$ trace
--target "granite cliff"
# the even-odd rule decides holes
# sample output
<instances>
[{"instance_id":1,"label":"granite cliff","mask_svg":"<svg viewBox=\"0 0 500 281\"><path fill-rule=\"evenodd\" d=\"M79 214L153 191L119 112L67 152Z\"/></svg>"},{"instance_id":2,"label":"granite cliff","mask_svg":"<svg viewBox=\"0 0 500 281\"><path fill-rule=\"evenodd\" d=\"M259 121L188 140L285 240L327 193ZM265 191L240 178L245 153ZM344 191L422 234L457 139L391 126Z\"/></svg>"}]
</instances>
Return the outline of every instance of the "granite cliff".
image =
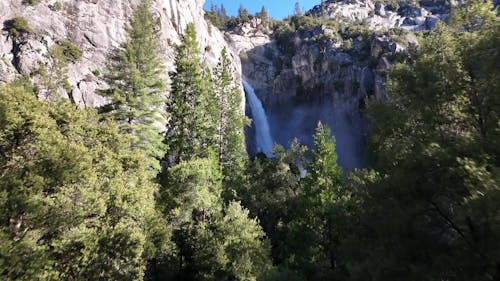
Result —
<instances>
[{"instance_id":1,"label":"granite cliff","mask_svg":"<svg viewBox=\"0 0 500 281\"><path fill-rule=\"evenodd\" d=\"M294 138L307 145L312 145L312 136L318 121L329 124L336 138L340 165L348 169L363 166L364 142L368 130L363 117L363 111L368 100L383 102L386 98L385 91L386 71L397 58L405 55L405 51L409 46L417 44L416 36L407 29L399 27L386 28L358 22L355 16L359 11L353 10L349 17L339 16L333 6L345 8L354 4L345 2L330 3L327 10L332 13L328 18L314 17L315 9L311 10L308 14L295 16L272 27L256 18L231 30L229 42L235 53L239 53L242 61L243 76L253 87L266 108L273 137L276 142L285 145ZM251 154L255 149L255 145L250 137L247 143ZM336 18L349 21L340 25ZM370 9L376 9L373 4Z\"/></svg>"},{"instance_id":2,"label":"granite cliff","mask_svg":"<svg viewBox=\"0 0 500 281\"><path fill-rule=\"evenodd\" d=\"M134 8L141 1L137 0L60 0L56 2L49 0L42 0L35 4L28 4L20 0L0 0L0 21L5 26L0 34L0 81L5 82L13 81L16 77L27 76L37 85L41 85L44 79L54 79L52 70L57 63L51 52L52 47L61 42L69 42L82 51L80 59L70 62L58 76L64 76L64 86L58 90L62 95L69 98L79 106L99 106L107 102L95 90L106 87L100 76L112 51L125 39L125 28ZM161 56L168 71L173 70L174 60L173 44L179 43L179 37L189 22L193 22L196 28L204 59L213 68L217 63L222 48L227 47L222 33L205 21L203 8L204 0L152 0L153 13L158 23L158 34ZM27 21L30 31L15 37L7 30L9 22L16 18L23 18ZM238 80L241 69L238 57L233 56L234 70Z\"/></svg>"}]
</instances>

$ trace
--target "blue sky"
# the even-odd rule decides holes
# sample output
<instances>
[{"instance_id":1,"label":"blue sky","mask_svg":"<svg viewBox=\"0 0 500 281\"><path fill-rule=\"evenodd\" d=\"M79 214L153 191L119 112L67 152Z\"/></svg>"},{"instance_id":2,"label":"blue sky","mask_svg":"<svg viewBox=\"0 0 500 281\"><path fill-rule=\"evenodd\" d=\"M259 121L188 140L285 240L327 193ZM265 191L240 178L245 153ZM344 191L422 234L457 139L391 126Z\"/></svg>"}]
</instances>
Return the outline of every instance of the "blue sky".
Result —
<instances>
[{"instance_id":1,"label":"blue sky","mask_svg":"<svg viewBox=\"0 0 500 281\"><path fill-rule=\"evenodd\" d=\"M261 11L262 6L265 6L269 12L272 18L281 19L289 15L293 14L294 10L295 4L298 0L239 0L206 0L205 7L207 10L210 8L210 4L213 3L220 7L223 3L226 10L229 15L236 15L239 7L240 3L252 14L254 14ZM299 0L298 2L303 10L308 10L322 1L320 0Z\"/></svg>"}]
</instances>

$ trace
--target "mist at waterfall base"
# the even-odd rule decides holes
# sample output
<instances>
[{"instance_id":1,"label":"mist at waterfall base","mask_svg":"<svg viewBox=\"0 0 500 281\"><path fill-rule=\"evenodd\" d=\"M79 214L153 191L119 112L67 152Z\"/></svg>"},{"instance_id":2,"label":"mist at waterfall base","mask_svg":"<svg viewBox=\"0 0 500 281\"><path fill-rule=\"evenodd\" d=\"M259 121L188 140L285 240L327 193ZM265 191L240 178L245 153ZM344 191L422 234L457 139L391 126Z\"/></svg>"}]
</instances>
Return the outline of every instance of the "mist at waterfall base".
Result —
<instances>
[{"instance_id":1,"label":"mist at waterfall base","mask_svg":"<svg viewBox=\"0 0 500 281\"><path fill-rule=\"evenodd\" d=\"M265 108L269 124L270 132L273 137L274 142L288 148L290 143L293 139L297 138L300 143L310 148L314 147L313 137L316 128L319 121L329 126L336 141L336 152L338 156L338 164L348 171L364 166L364 152L366 133L365 123L358 109L359 105L357 99L343 99L337 95L310 101L303 101L299 102L293 101L271 105ZM249 154L252 156L259 152L258 145L257 130L258 123L254 121L251 127L247 129L247 146ZM247 94L247 115L253 119L252 109L248 99L248 92Z\"/></svg>"}]
</instances>

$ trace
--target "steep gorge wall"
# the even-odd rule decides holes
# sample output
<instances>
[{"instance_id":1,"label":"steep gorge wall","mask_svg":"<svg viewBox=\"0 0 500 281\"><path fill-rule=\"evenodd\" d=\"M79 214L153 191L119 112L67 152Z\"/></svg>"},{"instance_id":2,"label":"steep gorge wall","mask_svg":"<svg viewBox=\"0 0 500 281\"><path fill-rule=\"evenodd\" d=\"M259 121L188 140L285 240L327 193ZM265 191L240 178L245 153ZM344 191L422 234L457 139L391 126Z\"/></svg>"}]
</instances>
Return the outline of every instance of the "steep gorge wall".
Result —
<instances>
[{"instance_id":1,"label":"steep gorge wall","mask_svg":"<svg viewBox=\"0 0 500 281\"><path fill-rule=\"evenodd\" d=\"M363 166L363 157L367 128L363 116L363 110L368 99L383 102L385 98L385 74L391 63L392 57L406 47L383 33L353 37L351 48L345 48L342 43L325 35L334 32L325 26L299 31L292 35L285 47L293 52L286 52L276 39L276 35L262 27L261 22L255 19L231 32L231 46L242 58L242 67L245 78L253 87L265 106L270 121L271 131L275 141L286 146L291 139L298 138L301 143L312 146L312 136L318 121L329 124L337 141L337 150L340 164L347 169ZM417 43L413 34L406 34L404 40L408 42ZM249 150L253 151L252 145L249 141Z\"/></svg>"},{"instance_id":2,"label":"steep gorge wall","mask_svg":"<svg viewBox=\"0 0 500 281\"><path fill-rule=\"evenodd\" d=\"M4 24L15 17L24 17L33 31L29 34L15 39L4 29L0 34L0 82L9 82L20 76L30 76L35 85L42 82L39 72L40 67L50 68L52 63L49 52L51 47L60 40L69 40L78 46L83 52L83 58L67 66L68 90L60 89L61 94L70 98L79 106L97 106L107 103L105 99L96 94L96 89L106 88L100 76L112 51L122 43L126 36L125 28L134 9L141 0L58 0L62 9L54 9L54 0L43 0L37 5L25 5L22 0L1 0L0 5L0 22ZM222 33L205 21L203 7L205 0L153 0L152 4L154 19L159 23L158 30L160 53L168 72L174 69L174 51L172 44L179 43L179 38L188 23L193 22L196 28L204 59L211 68L216 65L222 49L227 46ZM239 58L233 54L234 72L238 81L240 80L241 67Z\"/></svg>"}]
</instances>

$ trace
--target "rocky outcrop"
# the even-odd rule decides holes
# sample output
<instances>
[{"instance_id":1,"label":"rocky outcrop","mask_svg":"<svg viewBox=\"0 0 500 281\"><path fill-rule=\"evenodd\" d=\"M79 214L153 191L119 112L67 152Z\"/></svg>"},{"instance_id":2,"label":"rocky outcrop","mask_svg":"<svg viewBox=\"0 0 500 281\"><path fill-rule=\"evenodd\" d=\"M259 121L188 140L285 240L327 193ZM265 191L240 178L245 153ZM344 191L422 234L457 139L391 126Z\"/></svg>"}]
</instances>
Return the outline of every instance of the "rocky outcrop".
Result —
<instances>
[{"instance_id":1,"label":"rocky outcrop","mask_svg":"<svg viewBox=\"0 0 500 281\"><path fill-rule=\"evenodd\" d=\"M270 30L263 26L261 20L255 17L254 19L239 26L231 32L226 33L226 37L233 52L239 55L243 68L243 75L248 79L255 81L259 81L261 83L252 83L252 86L257 86L256 92L262 92L261 85L269 85L274 79L275 70L274 69L273 63L269 56L266 56L266 53L271 52L276 55L278 51L276 46L272 42L272 35Z\"/></svg>"},{"instance_id":2,"label":"rocky outcrop","mask_svg":"<svg viewBox=\"0 0 500 281\"><path fill-rule=\"evenodd\" d=\"M379 30L386 30L390 28L399 27L404 28L411 31L415 31L434 28L437 20L442 20L449 11L446 7L445 3L432 2L428 3L421 1L423 5L414 6L401 1L401 7L398 7L396 11L393 7L389 7L378 1L374 3L370 0L330 0L321 5L316 6L308 12L309 15L331 19L341 22L350 23L362 23L370 29Z\"/></svg>"},{"instance_id":3,"label":"rocky outcrop","mask_svg":"<svg viewBox=\"0 0 500 281\"><path fill-rule=\"evenodd\" d=\"M261 99L267 105L279 104L294 99L301 99L306 100L335 93L340 93L344 96L369 97L379 100L385 99L383 91L375 91L376 81L383 81L383 74L391 64L389 57L404 51L408 44L416 44L416 37L410 33L404 36L406 44L396 42L385 34L375 35L367 41L363 37L355 38L352 47L347 50L334 40L316 41L296 35L293 41L295 42L294 53L290 58L290 62L287 66L283 61L288 55L281 52L276 41L269 34L256 41L251 40L253 35L231 34L231 46L235 51L239 52L242 59L243 74L252 85ZM308 35L313 36L314 32Z\"/></svg>"},{"instance_id":4,"label":"rocky outcrop","mask_svg":"<svg viewBox=\"0 0 500 281\"><path fill-rule=\"evenodd\" d=\"M270 30L260 28L257 19L233 31L230 35L230 45L242 58L242 67L245 78L253 87L256 93L263 102L270 122L271 132L276 142L286 146L291 139L298 138L302 144L312 145L312 136L318 121L329 124L337 140L337 150L340 164L345 168L350 169L362 166L363 150L367 130L362 113L368 99L384 102L386 98L385 91L385 74L396 54L400 54L410 44L416 44L416 39L413 34L399 30L397 36L389 32L377 32L368 37L356 35L348 39L351 44L347 46L335 36L331 36L333 31L323 25L293 33L286 43L288 48L284 51ZM248 143L250 151L253 143Z\"/></svg>"},{"instance_id":5,"label":"rocky outcrop","mask_svg":"<svg viewBox=\"0 0 500 281\"><path fill-rule=\"evenodd\" d=\"M126 35L125 28L131 15L140 0L59 0L60 9L53 6L54 1L44 0L35 5L24 5L21 0L2 0L0 4L0 21L5 25L7 21L16 17L22 17L26 19L32 31L28 34L15 39L4 29L0 34L0 81L8 82L19 76L31 76L35 84L42 79L38 73L41 66L49 68L54 63L50 58L49 51L58 40L69 40L84 52L82 58L67 66L68 89L59 91L80 106L99 106L107 101L96 94L96 89L101 89L106 86L99 75L104 68L111 52L123 42ZM205 21L203 8L204 0L156 0L152 2L155 19L158 23L158 33L161 56L168 70L172 70L174 63L174 51L172 45L179 42L179 37L189 22L195 24L204 59L212 68L216 65L222 48L227 46L222 33ZM239 80L241 69L238 57L232 54L235 73Z\"/></svg>"}]
</instances>

